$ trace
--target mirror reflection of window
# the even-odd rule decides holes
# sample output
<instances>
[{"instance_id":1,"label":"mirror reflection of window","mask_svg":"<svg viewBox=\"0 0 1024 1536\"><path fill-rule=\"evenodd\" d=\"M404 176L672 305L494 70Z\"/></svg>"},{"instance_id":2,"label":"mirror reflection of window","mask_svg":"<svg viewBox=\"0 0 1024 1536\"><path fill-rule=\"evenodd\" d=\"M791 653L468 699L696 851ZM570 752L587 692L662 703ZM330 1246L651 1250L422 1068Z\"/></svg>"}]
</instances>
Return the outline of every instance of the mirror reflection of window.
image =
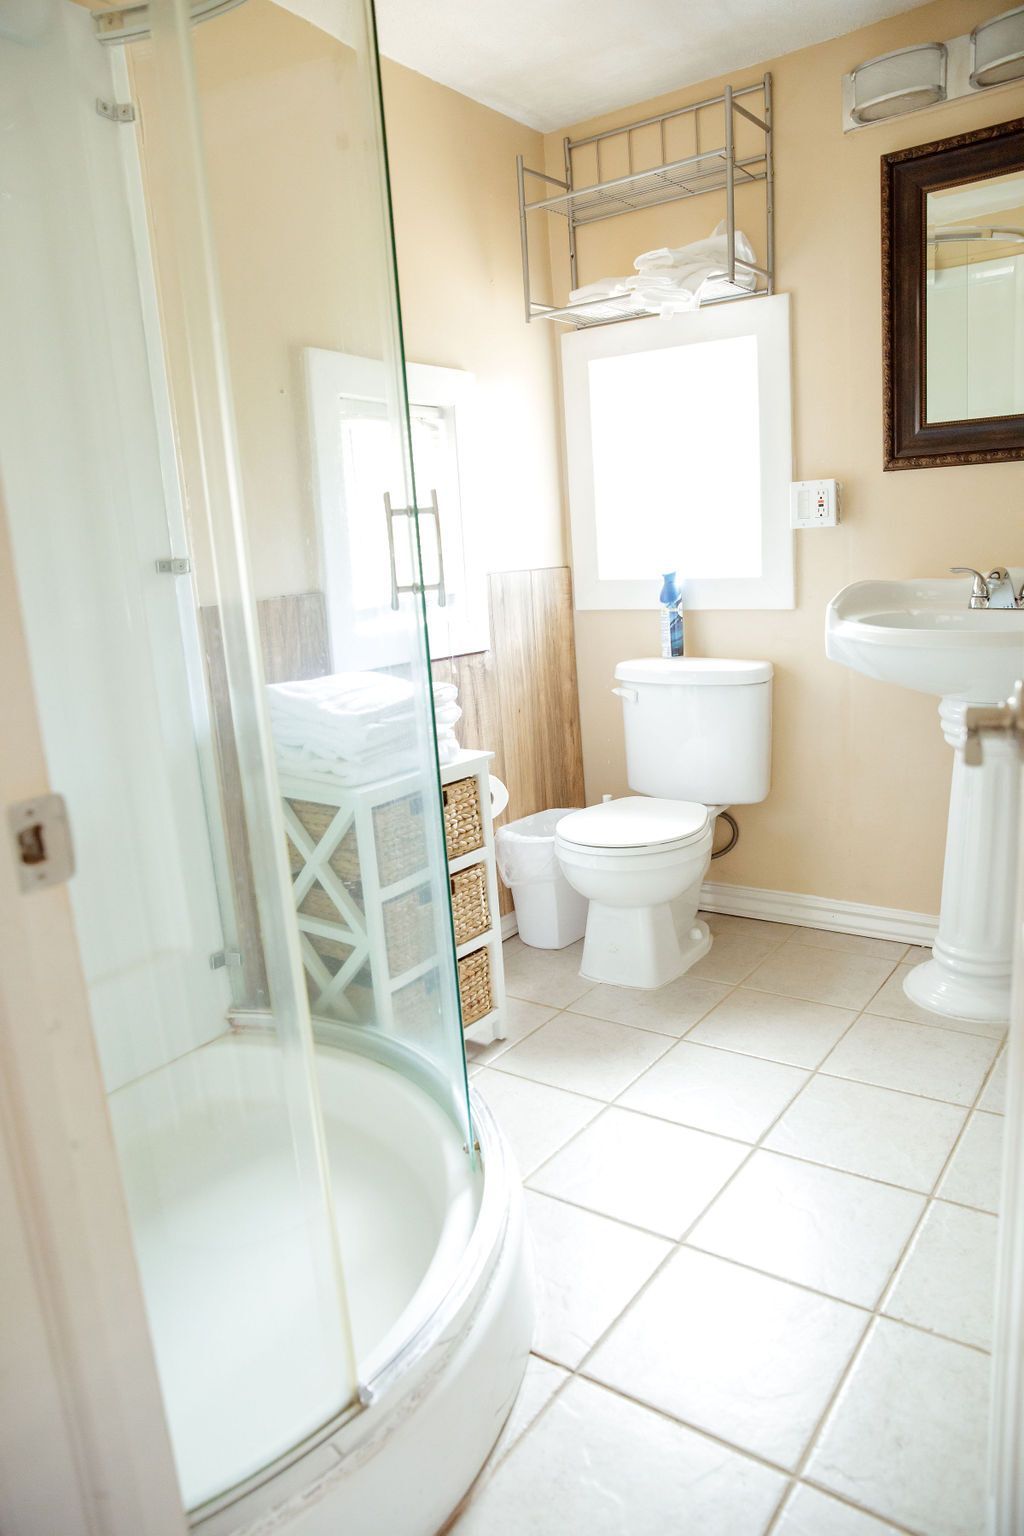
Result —
<instances>
[{"instance_id":1,"label":"mirror reflection of window","mask_svg":"<svg viewBox=\"0 0 1024 1536\"><path fill-rule=\"evenodd\" d=\"M930 423L999 417L1024 413L1024 172L1012 173L930 192L927 197L925 419Z\"/></svg>"}]
</instances>

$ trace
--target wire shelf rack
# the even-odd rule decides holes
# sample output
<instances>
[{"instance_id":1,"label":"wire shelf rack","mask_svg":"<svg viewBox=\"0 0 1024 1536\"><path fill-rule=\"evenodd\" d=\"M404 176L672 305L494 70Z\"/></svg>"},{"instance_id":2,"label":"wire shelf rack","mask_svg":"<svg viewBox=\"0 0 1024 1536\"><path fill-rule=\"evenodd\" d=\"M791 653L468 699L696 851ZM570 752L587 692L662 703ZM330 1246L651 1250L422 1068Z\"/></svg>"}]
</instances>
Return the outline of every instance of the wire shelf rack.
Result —
<instances>
[{"instance_id":1,"label":"wire shelf rack","mask_svg":"<svg viewBox=\"0 0 1024 1536\"><path fill-rule=\"evenodd\" d=\"M774 225L772 83L768 73L758 83L738 90L726 85L722 95L580 139L563 139L565 180L528 168L520 154L517 165L525 318L555 320L579 327L645 317L657 312L630 297L594 299L558 306L540 303L532 298L530 283L529 215L540 212L562 216L567 221L571 288L578 288L577 230L597 222L715 192L725 192L728 263L721 276L728 290L709 302L720 303L774 292ZM737 186L759 183L765 187L765 265L738 264L735 257L735 194ZM696 152L680 158L669 158L666 149L670 125L680 126L689 118ZM702 114L721 107L725 142L705 149L700 146ZM636 136L646 131L648 143L655 134L661 150L659 162L635 170ZM753 153L737 155L737 118L752 126L760 136ZM627 174L602 179L602 155L625 160ZM579 165L586 151L597 168L597 181L578 185ZM558 188L553 194L528 200L527 180ZM736 282L738 266L756 279L749 289ZM740 98L759 97L760 112L748 109Z\"/></svg>"}]
</instances>

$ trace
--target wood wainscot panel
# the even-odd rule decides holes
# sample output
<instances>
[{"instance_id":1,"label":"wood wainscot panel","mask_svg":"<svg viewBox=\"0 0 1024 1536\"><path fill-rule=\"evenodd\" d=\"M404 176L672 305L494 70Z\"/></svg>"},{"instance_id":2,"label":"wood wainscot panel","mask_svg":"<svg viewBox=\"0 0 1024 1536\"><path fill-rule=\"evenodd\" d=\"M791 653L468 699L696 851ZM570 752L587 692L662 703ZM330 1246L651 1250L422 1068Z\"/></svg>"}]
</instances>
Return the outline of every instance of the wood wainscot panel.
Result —
<instances>
[{"instance_id":1,"label":"wood wainscot panel","mask_svg":"<svg viewBox=\"0 0 1024 1536\"><path fill-rule=\"evenodd\" d=\"M457 683L463 715L456 732L462 745L487 748L495 753L493 772L506 783L510 797L508 808L497 824L557 806L582 806L585 802L574 637L571 574L567 567L493 573L489 579L492 648L489 652L433 662L435 677ZM503 914L512 910L511 895L503 885L499 888Z\"/></svg>"},{"instance_id":2,"label":"wood wainscot panel","mask_svg":"<svg viewBox=\"0 0 1024 1536\"><path fill-rule=\"evenodd\" d=\"M242 959L242 1007L269 1008L269 997L241 788L240 773L230 709L219 609L211 605L200 610L226 838L231 875L238 944ZM320 591L259 600L257 610L265 680L271 683L322 676L329 670L329 646L325 599Z\"/></svg>"}]
</instances>

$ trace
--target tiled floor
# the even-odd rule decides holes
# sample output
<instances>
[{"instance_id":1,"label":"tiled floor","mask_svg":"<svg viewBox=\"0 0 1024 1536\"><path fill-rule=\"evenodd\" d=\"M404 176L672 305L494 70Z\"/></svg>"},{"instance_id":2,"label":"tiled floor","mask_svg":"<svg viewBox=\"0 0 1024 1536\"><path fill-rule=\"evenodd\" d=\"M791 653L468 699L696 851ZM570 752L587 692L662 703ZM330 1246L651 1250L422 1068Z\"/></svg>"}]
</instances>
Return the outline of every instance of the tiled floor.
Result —
<instances>
[{"instance_id":1,"label":"tiled floor","mask_svg":"<svg viewBox=\"0 0 1024 1536\"><path fill-rule=\"evenodd\" d=\"M473 1082L492 1106L520 1162L537 1269L539 1316L531 1365L515 1408L490 1461L450 1528L453 1536L893 1536L978 1536L982 1510L992 1289L1005 1069L998 1033L982 1025L951 1025L916 1008L902 993L902 974L926 955L894 943L710 915L715 945L687 977L655 994L592 985L578 976L580 945L558 952L533 951L514 938L505 947L511 1013L508 1040L469 1053Z\"/></svg>"}]
</instances>

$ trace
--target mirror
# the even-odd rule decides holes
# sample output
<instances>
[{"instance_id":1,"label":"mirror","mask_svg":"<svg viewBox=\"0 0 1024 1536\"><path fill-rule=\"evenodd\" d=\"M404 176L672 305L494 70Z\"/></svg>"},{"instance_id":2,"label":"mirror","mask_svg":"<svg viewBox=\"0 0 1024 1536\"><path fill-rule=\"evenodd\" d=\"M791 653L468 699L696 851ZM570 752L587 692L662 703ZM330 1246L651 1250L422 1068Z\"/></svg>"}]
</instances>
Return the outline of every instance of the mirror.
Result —
<instances>
[{"instance_id":1,"label":"mirror","mask_svg":"<svg viewBox=\"0 0 1024 1536\"><path fill-rule=\"evenodd\" d=\"M1024 458L1024 120L1016 121L883 157L883 287L886 470Z\"/></svg>"},{"instance_id":2,"label":"mirror","mask_svg":"<svg viewBox=\"0 0 1024 1536\"><path fill-rule=\"evenodd\" d=\"M1024 414L1024 171L931 191L926 196L925 375L925 417L928 422L971 420Z\"/></svg>"}]
</instances>

